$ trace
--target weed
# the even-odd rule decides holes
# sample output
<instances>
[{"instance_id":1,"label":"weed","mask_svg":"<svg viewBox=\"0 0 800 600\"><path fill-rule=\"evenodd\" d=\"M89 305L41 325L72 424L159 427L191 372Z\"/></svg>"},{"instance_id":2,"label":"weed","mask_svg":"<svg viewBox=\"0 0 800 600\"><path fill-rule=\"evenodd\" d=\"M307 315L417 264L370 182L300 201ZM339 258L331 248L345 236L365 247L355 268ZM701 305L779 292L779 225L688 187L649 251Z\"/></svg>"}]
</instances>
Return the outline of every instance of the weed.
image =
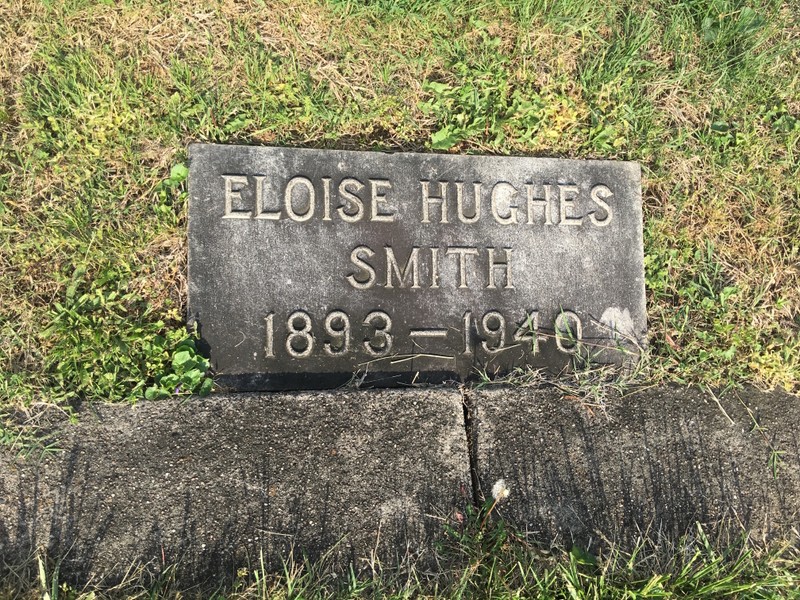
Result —
<instances>
[{"instance_id":1,"label":"weed","mask_svg":"<svg viewBox=\"0 0 800 600\"><path fill-rule=\"evenodd\" d=\"M786 451L777 448L767 434L767 428L760 424L752 410L739 398L740 402L747 412L751 422L751 432L755 432L759 433L769 450L769 455L767 463L774 479L777 479L779 469L783 461L783 457Z\"/></svg>"},{"instance_id":2,"label":"weed","mask_svg":"<svg viewBox=\"0 0 800 600\"><path fill-rule=\"evenodd\" d=\"M7 415L0 413L0 445L6 448L20 457L29 457L35 455L42 456L60 451L56 444L45 436L41 435L36 427L25 423L21 424L16 422Z\"/></svg>"},{"instance_id":3,"label":"weed","mask_svg":"<svg viewBox=\"0 0 800 600\"><path fill-rule=\"evenodd\" d=\"M100 398L108 400L132 400L140 397L148 380L153 374L163 370L168 350L185 335L180 331L172 330L161 336L165 323L149 321L146 308L139 320L130 317L136 313L141 297L131 292L125 293L117 271L104 273L100 279L88 283L89 290L81 294L77 287L68 289L65 303L55 302L49 313L50 324L42 333L42 340L53 341L43 367L50 373L59 395L53 399Z\"/></svg>"},{"instance_id":4,"label":"weed","mask_svg":"<svg viewBox=\"0 0 800 600\"><path fill-rule=\"evenodd\" d=\"M164 398L174 395L190 395L196 393L202 396L208 395L212 389L213 381L211 377L206 376L210 366L209 361L198 353L194 339L188 338L179 343L172 354L171 371L167 373L162 373L156 377L156 384L148 388L145 392L145 398L149 400Z\"/></svg>"}]
</instances>

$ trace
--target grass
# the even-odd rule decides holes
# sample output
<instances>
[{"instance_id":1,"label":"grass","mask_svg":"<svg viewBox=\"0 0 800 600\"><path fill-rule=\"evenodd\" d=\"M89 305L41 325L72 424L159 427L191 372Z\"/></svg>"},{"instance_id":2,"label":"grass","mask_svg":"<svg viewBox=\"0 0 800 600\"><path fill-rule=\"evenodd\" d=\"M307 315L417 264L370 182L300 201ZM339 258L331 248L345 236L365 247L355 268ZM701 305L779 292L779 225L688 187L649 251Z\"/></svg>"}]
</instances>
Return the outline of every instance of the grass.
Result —
<instances>
[{"instance_id":1,"label":"grass","mask_svg":"<svg viewBox=\"0 0 800 600\"><path fill-rule=\"evenodd\" d=\"M447 151L638 160L644 167L646 281L650 328L649 379L715 385L747 383L800 390L800 11L796 2L712 0L654 1L490 0L467 4L453 0L357 1L255 0L251 3L53 0L39 3L5 0L0 6L0 246L0 410L47 402L67 406L85 400L134 401L172 372L173 357L184 338L186 195L181 166L190 140L340 148Z\"/></svg>"},{"instance_id":2,"label":"grass","mask_svg":"<svg viewBox=\"0 0 800 600\"><path fill-rule=\"evenodd\" d=\"M185 326L186 200L186 145L193 140L332 148L503 154L634 160L643 164L646 287L650 334L644 379L714 386L748 383L800 392L800 6L796 0L603 0L592 2L573 0L255 0L244 2L165 0L96 1L82 0L0 0L0 349L0 444L14 451L52 450L51 441L39 437L36 423L44 410L64 410L84 401L130 401L208 388ZM334 578L322 563L291 562L283 575L267 575L257 562L243 568L217 597L548 597L553 598L790 597L800 585L797 550L759 548L745 537L719 545L698 529L671 550L646 537L633 554L544 551L501 524L478 511L443 541L441 572ZM154 583L132 577L116 590L77 590L63 581L54 561L39 555L0 582L0 595L25 598L175 597L175 566ZM605 370L589 370L563 382L564 392L596 400L614 386ZM517 381L533 381L537 374L521 373ZM772 449L777 472L781 451Z\"/></svg>"},{"instance_id":3,"label":"grass","mask_svg":"<svg viewBox=\"0 0 800 600\"><path fill-rule=\"evenodd\" d=\"M39 553L25 563L9 569L0 579L0 593L5 598L20 600L29 598L91 600L106 598L158 599L196 597L235 600L278 598L550 598L554 599L723 598L795 598L800 584L800 555L792 545L762 547L729 527L721 527L714 535L698 527L676 543L668 544L646 531L630 553L611 548L597 557L575 546L569 551L537 546L491 514L496 504L491 500L480 510L466 514L463 524L444 530L436 556L440 569L434 574L409 565L400 570L383 569L378 562L364 572L341 573L329 565L325 557L317 561L289 557L281 574L266 570L262 556L232 572L224 583L186 588L177 577L180 564L168 565L155 575L141 566L131 566L123 580L113 585L86 584L79 587L69 583L61 572L59 562Z\"/></svg>"},{"instance_id":4,"label":"grass","mask_svg":"<svg viewBox=\"0 0 800 600\"><path fill-rule=\"evenodd\" d=\"M637 160L644 169L646 279L650 328L649 379L716 385L746 383L797 390L800 379L800 159L800 12L796 2L707 0L664 1L487 0L477 3L426 0L393 2L255 0L251 3L113 2L4 0L0 5L0 89L0 409L50 402L65 406L86 400L135 401L168 374L184 337L186 194L180 173L189 141L237 142L319 147L449 151Z\"/></svg>"}]
</instances>

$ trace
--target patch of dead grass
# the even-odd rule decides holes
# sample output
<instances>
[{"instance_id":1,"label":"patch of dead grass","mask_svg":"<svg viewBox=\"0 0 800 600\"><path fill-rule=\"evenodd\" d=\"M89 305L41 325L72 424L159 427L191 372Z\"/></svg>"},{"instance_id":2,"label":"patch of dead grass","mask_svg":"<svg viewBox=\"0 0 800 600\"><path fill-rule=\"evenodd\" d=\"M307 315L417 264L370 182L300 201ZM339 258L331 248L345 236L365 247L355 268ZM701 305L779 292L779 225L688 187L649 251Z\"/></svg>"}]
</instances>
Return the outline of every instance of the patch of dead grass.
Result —
<instances>
[{"instance_id":1,"label":"patch of dead grass","mask_svg":"<svg viewBox=\"0 0 800 600\"><path fill-rule=\"evenodd\" d=\"M144 265L139 274L131 283L131 290L145 298L152 310L159 314L169 314L172 320L180 322L186 313L186 300L188 296L187 274L187 237L174 232L166 232L153 240L144 248L138 252L138 261Z\"/></svg>"}]
</instances>

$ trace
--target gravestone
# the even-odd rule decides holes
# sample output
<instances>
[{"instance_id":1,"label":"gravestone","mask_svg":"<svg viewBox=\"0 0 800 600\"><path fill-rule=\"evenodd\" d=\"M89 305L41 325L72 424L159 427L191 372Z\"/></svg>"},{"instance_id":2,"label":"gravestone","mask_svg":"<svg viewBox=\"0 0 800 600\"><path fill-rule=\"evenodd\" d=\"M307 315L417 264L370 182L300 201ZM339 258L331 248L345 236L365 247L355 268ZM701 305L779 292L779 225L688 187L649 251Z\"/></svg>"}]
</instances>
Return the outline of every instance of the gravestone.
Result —
<instances>
[{"instance_id":1,"label":"gravestone","mask_svg":"<svg viewBox=\"0 0 800 600\"><path fill-rule=\"evenodd\" d=\"M461 379L477 374L493 376L525 365L561 371L577 358L603 363L624 363L635 360L646 336L640 170L637 163L486 156L364 152L195 144L189 147L189 321L195 323L220 385L243 390L327 387L342 384L354 377L377 385Z\"/></svg>"}]
</instances>

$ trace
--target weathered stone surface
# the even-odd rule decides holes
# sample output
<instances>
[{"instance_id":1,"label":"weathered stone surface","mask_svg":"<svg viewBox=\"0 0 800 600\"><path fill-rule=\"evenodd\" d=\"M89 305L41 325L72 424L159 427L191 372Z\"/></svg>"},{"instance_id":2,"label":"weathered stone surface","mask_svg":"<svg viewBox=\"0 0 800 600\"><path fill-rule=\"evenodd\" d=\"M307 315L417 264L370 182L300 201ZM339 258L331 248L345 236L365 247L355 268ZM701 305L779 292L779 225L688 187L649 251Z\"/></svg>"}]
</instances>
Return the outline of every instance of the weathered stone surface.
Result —
<instances>
[{"instance_id":1,"label":"weathered stone surface","mask_svg":"<svg viewBox=\"0 0 800 600\"><path fill-rule=\"evenodd\" d=\"M40 461L16 459L0 446L0 555L9 565L28 557L35 548L46 548L50 557L62 558L61 573L72 580L112 583L133 563L144 563L151 572L178 561L182 583L229 575L250 560L255 568L261 549L268 567L279 571L290 550L316 557L333 548L331 564L342 567L352 561L356 569L365 568L372 552L384 567L397 566L402 559L430 561L430 546L453 508L469 499L469 467L466 453L461 394L446 390L365 392L354 391L319 394L246 395L140 404L134 407L98 406L82 413L78 425L60 424L54 439L63 452Z\"/></svg>"},{"instance_id":2,"label":"weathered stone surface","mask_svg":"<svg viewBox=\"0 0 800 600\"><path fill-rule=\"evenodd\" d=\"M605 414L546 390L500 389L473 394L477 414L477 451L481 488L489 495L493 481L504 477L511 490L510 499L500 507L500 513L536 539L586 546L606 539L629 545L645 531L654 539L662 537L674 541L693 529L695 521L711 526L725 520L748 529L755 538L763 539L783 535L800 521L800 407L797 397L782 393L763 394L753 389L728 394L717 403L711 395L694 390L671 387L643 391L613 402ZM768 462L772 452L762 433L753 430L753 421L744 406L748 406L782 461L775 478Z\"/></svg>"},{"instance_id":3,"label":"weathered stone surface","mask_svg":"<svg viewBox=\"0 0 800 600\"><path fill-rule=\"evenodd\" d=\"M506 157L376 153L194 144L190 146L189 265L189 318L197 323L220 383L238 389L310 388L338 385L356 374L375 385L466 377L480 370L490 374L526 364L562 370L577 353L591 355L595 362L620 362L636 353L646 337L643 266L640 170L637 163Z\"/></svg>"}]
</instances>

